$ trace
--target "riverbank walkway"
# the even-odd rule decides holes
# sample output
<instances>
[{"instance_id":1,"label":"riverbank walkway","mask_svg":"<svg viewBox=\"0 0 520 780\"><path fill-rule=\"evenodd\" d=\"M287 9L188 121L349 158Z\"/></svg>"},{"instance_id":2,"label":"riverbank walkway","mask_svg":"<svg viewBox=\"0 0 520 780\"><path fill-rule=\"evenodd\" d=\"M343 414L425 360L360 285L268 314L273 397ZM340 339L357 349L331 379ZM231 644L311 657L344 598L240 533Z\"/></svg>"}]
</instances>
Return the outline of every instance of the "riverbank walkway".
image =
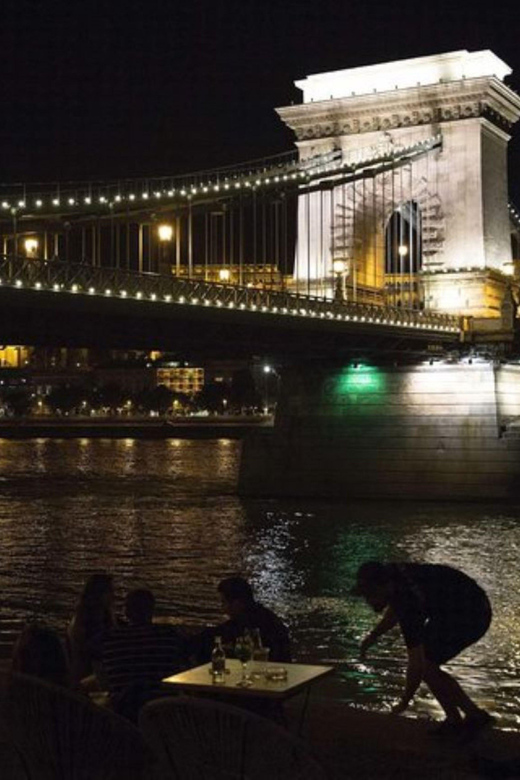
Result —
<instances>
[{"instance_id":1,"label":"riverbank walkway","mask_svg":"<svg viewBox=\"0 0 520 780\"><path fill-rule=\"evenodd\" d=\"M362 780L476 780L479 776L472 769L472 756L481 755L496 758L510 758L520 755L520 733L502 731L498 729L486 729L470 742L451 742L429 733L431 722L423 720L366 711L347 706L330 695L330 680L318 684L313 692L302 735L304 739L329 771L331 780L354 778ZM27 780L8 741L6 725L2 716L0 723L0 777L4 780ZM288 726L295 733L299 722L301 702L296 699L287 706Z\"/></svg>"}]
</instances>

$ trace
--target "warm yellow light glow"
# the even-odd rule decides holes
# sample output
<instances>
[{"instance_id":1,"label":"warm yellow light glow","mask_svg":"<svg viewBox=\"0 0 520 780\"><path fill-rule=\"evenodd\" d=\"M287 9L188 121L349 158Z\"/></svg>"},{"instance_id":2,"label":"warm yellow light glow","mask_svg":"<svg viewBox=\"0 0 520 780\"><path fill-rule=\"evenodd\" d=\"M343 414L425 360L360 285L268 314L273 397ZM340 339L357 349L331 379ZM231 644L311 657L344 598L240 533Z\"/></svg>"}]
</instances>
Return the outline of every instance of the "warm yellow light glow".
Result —
<instances>
[{"instance_id":1,"label":"warm yellow light glow","mask_svg":"<svg viewBox=\"0 0 520 780\"><path fill-rule=\"evenodd\" d=\"M334 273L339 274L343 273L346 269L346 265L344 261L342 260L334 260L333 263L333 269Z\"/></svg>"},{"instance_id":2,"label":"warm yellow light glow","mask_svg":"<svg viewBox=\"0 0 520 780\"><path fill-rule=\"evenodd\" d=\"M407 256L408 252L408 246L406 245L399 245L398 250L398 252L399 256L403 257Z\"/></svg>"},{"instance_id":3,"label":"warm yellow light glow","mask_svg":"<svg viewBox=\"0 0 520 780\"><path fill-rule=\"evenodd\" d=\"M219 270L219 278L221 282L229 281L230 277L230 273L229 269L225 268Z\"/></svg>"},{"instance_id":4,"label":"warm yellow light glow","mask_svg":"<svg viewBox=\"0 0 520 780\"><path fill-rule=\"evenodd\" d=\"M173 234L173 227L169 224L162 224L158 226L158 236L160 241L164 242L168 242L172 240Z\"/></svg>"},{"instance_id":5,"label":"warm yellow light glow","mask_svg":"<svg viewBox=\"0 0 520 780\"><path fill-rule=\"evenodd\" d=\"M24 242L25 252L28 257L32 257L36 255L38 248L38 240L35 238L27 238Z\"/></svg>"}]
</instances>

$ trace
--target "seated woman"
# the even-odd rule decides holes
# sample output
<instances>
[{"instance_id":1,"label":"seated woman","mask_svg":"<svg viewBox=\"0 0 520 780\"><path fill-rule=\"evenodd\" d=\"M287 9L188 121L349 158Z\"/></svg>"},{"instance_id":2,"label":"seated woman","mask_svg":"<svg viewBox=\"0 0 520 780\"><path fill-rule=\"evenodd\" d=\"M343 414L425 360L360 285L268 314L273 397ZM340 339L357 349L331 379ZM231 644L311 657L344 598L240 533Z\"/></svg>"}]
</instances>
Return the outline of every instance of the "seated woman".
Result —
<instances>
[{"instance_id":1,"label":"seated woman","mask_svg":"<svg viewBox=\"0 0 520 780\"><path fill-rule=\"evenodd\" d=\"M99 573L89 576L78 602L76 610L67 630L70 657L72 685L77 685L83 680L94 674L94 662L100 659L103 636L115 626L113 610L114 593L112 576L105 573Z\"/></svg>"},{"instance_id":2,"label":"seated woman","mask_svg":"<svg viewBox=\"0 0 520 780\"><path fill-rule=\"evenodd\" d=\"M23 629L13 647L12 660L12 671L37 677L53 684L66 687L70 684L69 666L64 648L60 639L56 632L46 626L35 624L29 624Z\"/></svg>"}]
</instances>

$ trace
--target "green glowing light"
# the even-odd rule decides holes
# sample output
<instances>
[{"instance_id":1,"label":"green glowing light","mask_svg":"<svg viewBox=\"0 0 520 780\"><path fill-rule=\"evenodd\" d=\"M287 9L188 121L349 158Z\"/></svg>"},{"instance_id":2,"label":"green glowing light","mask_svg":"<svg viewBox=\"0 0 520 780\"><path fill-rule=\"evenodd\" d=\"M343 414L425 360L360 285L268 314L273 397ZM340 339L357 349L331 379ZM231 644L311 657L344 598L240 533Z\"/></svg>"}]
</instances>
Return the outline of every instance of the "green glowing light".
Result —
<instances>
[{"instance_id":1,"label":"green glowing light","mask_svg":"<svg viewBox=\"0 0 520 780\"><path fill-rule=\"evenodd\" d=\"M363 394L378 393L384 391L384 374L376 367L359 364L354 364L342 370L337 377L335 391L338 395Z\"/></svg>"}]
</instances>

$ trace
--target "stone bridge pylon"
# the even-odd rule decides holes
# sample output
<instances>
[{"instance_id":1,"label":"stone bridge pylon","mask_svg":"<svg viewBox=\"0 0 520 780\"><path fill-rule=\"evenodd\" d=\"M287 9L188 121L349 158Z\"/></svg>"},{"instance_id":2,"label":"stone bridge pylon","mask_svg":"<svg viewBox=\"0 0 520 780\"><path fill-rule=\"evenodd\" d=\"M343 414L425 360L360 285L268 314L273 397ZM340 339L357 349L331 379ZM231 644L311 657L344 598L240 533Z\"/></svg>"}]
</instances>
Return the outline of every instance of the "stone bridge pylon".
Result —
<instances>
[{"instance_id":1,"label":"stone bridge pylon","mask_svg":"<svg viewBox=\"0 0 520 780\"><path fill-rule=\"evenodd\" d=\"M332 295L340 275L345 295L361 286L378 290L387 302L408 305L414 296L417 306L480 318L500 316L500 305L516 273L512 253L507 178L507 148L511 128L520 116L520 97L503 82L511 69L490 51L462 51L313 75L295 83L303 92L303 104L277 109L282 119L295 133L301 161L335 153L347 164L361 163L369 157L390 157L399 150L438 138L438 144L406 165L374 171L372 175L341 181L323 188L315 187L299 197L295 277L316 279L316 287L328 279Z\"/></svg>"}]
</instances>

